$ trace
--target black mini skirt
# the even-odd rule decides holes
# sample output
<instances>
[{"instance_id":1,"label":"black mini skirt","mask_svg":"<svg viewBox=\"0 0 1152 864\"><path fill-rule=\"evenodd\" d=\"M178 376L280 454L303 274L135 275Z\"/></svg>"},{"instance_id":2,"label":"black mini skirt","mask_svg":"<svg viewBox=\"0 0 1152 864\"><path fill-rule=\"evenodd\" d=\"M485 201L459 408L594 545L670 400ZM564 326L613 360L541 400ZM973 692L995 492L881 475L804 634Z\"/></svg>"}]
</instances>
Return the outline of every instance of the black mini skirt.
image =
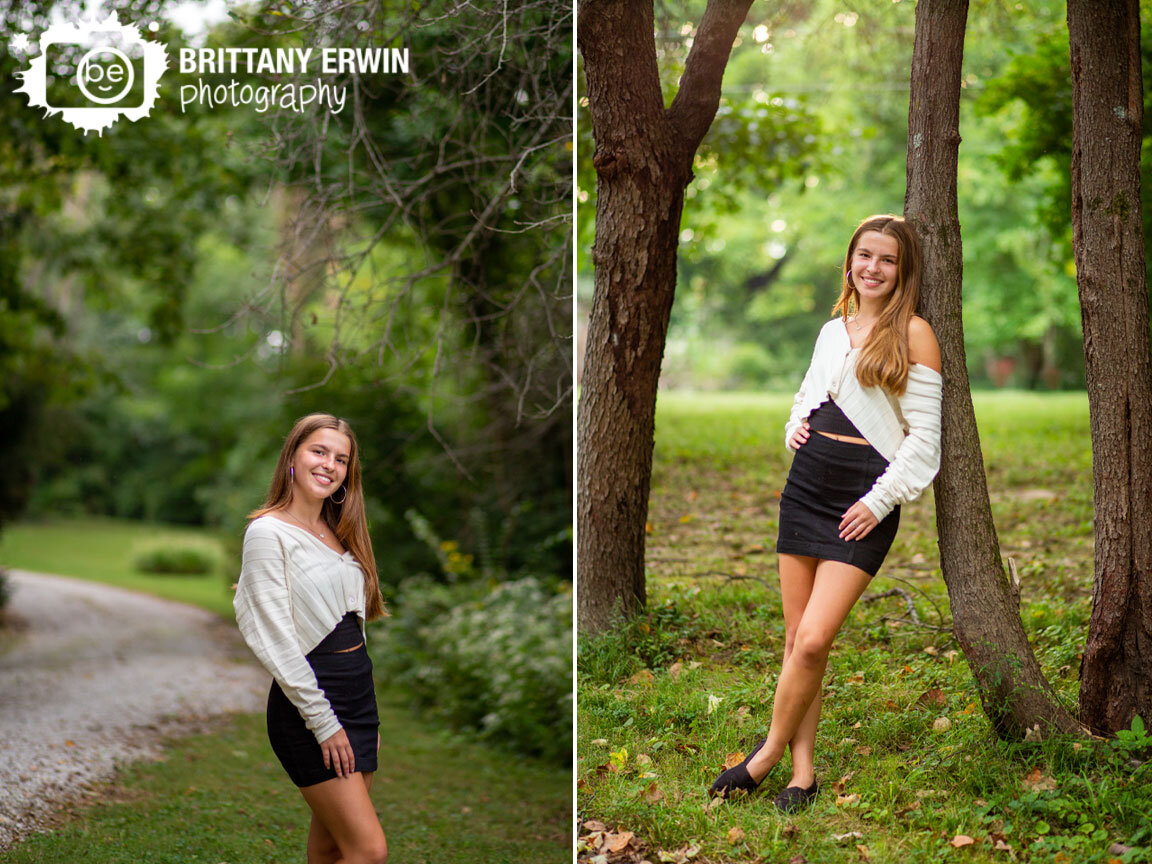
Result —
<instances>
[{"instance_id":1,"label":"black mini skirt","mask_svg":"<svg viewBox=\"0 0 1152 864\"><path fill-rule=\"evenodd\" d=\"M840 522L845 511L871 489L876 480L888 467L888 462L873 446L840 441L813 431L808 440L797 450L781 497L777 553L800 555L850 564L874 576L883 562L897 533L900 511L899 505L863 539L848 541L839 538Z\"/></svg>"},{"instance_id":2,"label":"black mini skirt","mask_svg":"<svg viewBox=\"0 0 1152 864\"><path fill-rule=\"evenodd\" d=\"M352 651L339 653L328 649L347 640L342 639L351 625L359 630L355 614L350 613L325 640L305 657L315 672L318 684L328 700L348 737L354 753L354 771L371 773L377 769L377 735L379 723L372 671L373 667L365 644ZM322 752L319 744L297 709L274 680L269 693L266 714L268 734L272 748L293 783L300 788L337 778L335 770L324 767Z\"/></svg>"}]
</instances>

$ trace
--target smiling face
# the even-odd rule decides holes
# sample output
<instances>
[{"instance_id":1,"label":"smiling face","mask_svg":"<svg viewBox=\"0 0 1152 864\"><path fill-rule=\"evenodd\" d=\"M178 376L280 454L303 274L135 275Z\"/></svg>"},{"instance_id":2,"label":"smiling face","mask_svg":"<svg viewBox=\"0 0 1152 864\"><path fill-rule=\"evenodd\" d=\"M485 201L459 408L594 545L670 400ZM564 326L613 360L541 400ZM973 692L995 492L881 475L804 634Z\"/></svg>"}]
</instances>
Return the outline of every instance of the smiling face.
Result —
<instances>
[{"instance_id":1,"label":"smiling face","mask_svg":"<svg viewBox=\"0 0 1152 864\"><path fill-rule=\"evenodd\" d=\"M858 239L850 261L851 281L863 303L881 300L889 296L898 286L899 244L895 237L875 231L865 231Z\"/></svg>"},{"instance_id":2,"label":"smiling face","mask_svg":"<svg viewBox=\"0 0 1152 864\"><path fill-rule=\"evenodd\" d=\"M349 437L335 429L321 428L309 435L296 450L291 463L293 470L293 493L314 500L327 498L339 489L347 474L353 446Z\"/></svg>"}]
</instances>

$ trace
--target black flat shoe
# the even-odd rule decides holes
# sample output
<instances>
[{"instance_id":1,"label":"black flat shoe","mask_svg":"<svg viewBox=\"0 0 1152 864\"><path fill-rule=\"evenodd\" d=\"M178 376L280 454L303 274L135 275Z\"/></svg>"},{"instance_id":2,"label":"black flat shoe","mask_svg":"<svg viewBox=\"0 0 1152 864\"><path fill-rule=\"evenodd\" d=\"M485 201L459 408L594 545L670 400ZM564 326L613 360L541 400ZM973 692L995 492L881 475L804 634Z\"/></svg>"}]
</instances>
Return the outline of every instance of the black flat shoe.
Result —
<instances>
[{"instance_id":1,"label":"black flat shoe","mask_svg":"<svg viewBox=\"0 0 1152 864\"><path fill-rule=\"evenodd\" d=\"M718 796L726 798L734 791L741 790L751 793L759 787L760 783L752 779L747 769L747 765L766 742L766 738L761 740L741 763L721 773L711 786L709 791L711 796Z\"/></svg>"},{"instance_id":2,"label":"black flat shoe","mask_svg":"<svg viewBox=\"0 0 1152 864\"><path fill-rule=\"evenodd\" d=\"M789 814L795 813L811 805L819 791L819 783L814 780L811 786L806 789L796 786L788 786L776 797L774 804L782 813Z\"/></svg>"}]
</instances>

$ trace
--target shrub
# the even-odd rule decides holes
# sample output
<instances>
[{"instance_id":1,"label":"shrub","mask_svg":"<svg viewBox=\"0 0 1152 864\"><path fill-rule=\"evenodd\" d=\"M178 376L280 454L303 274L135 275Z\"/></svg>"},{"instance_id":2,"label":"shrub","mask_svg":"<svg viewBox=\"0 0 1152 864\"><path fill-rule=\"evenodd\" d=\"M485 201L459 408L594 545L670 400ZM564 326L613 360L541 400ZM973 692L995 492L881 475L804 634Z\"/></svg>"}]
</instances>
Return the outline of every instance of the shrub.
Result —
<instances>
[{"instance_id":1,"label":"shrub","mask_svg":"<svg viewBox=\"0 0 1152 864\"><path fill-rule=\"evenodd\" d=\"M8 576L7 570L0 568L0 612L6 607L11 598L11 585Z\"/></svg>"},{"instance_id":2,"label":"shrub","mask_svg":"<svg viewBox=\"0 0 1152 864\"><path fill-rule=\"evenodd\" d=\"M137 556L135 562L136 569L147 573L197 575L211 572L218 563L217 556L205 548L188 546L183 547L165 546L147 550Z\"/></svg>"},{"instance_id":3,"label":"shrub","mask_svg":"<svg viewBox=\"0 0 1152 864\"><path fill-rule=\"evenodd\" d=\"M371 642L378 675L409 689L421 709L457 728L475 730L479 737L563 764L570 759L572 695L571 662L571 594L550 592L533 576L499 583L490 589L481 583L471 582L447 586L420 575L402 583L393 605L393 616Z\"/></svg>"}]
</instances>

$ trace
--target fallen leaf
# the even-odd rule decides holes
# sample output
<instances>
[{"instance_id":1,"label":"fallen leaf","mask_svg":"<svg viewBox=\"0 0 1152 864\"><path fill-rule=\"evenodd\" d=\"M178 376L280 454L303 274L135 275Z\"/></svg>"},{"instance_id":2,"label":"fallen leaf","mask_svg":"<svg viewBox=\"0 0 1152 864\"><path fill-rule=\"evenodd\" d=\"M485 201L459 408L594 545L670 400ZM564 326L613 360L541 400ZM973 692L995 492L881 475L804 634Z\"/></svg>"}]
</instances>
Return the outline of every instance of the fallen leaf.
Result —
<instances>
[{"instance_id":1,"label":"fallen leaf","mask_svg":"<svg viewBox=\"0 0 1152 864\"><path fill-rule=\"evenodd\" d=\"M681 516L679 520L681 524L686 524L692 521L693 517L692 514L686 514Z\"/></svg>"},{"instance_id":2,"label":"fallen leaf","mask_svg":"<svg viewBox=\"0 0 1152 864\"><path fill-rule=\"evenodd\" d=\"M728 831L727 836L727 841L731 844L735 844L743 841L745 837L745 833L743 829L738 826L735 826Z\"/></svg>"},{"instance_id":3,"label":"fallen leaf","mask_svg":"<svg viewBox=\"0 0 1152 864\"><path fill-rule=\"evenodd\" d=\"M997 851L1010 851L1011 847L1008 843L1001 839L997 839L994 843L993 848Z\"/></svg>"},{"instance_id":4,"label":"fallen leaf","mask_svg":"<svg viewBox=\"0 0 1152 864\"><path fill-rule=\"evenodd\" d=\"M1111 854L1116 855L1122 855L1131 850L1131 847L1119 842L1114 842L1109 846L1107 851Z\"/></svg>"},{"instance_id":5,"label":"fallen leaf","mask_svg":"<svg viewBox=\"0 0 1152 864\"><path fill-rule=\"evenodd\" d=\"M952 723L950 719L946 717L938 717L933 724L933 731L938 732L945 732L951 729Z\"/></svg>"},{"instance_id":6,"label":"fallen leaf","mask_svg":"<svg viewBox=\"0 0 1152 864\"><path fill-rule=\"evenodd\" d=\"M653 533L653 525L649 522L645 522L645 531L647 535Z\"/></svg>"},{"instance_id":7,"label":"fallen leaf","mask_svg":"<svg viewBox=\"0 0 1152 864\"><path fill-rule=\"evenodd\" d=\"M850 728L855 729L853 730L862 728L862 723L859 721L855 722Z\"/></svg>"},{"instance_id":8,"label":"fallen leaf","mask_svg":"<svg viewBox=\"0 0 1152 864\"><path fill-rule=\"evenodd\" d=\"M852 780L855 774L855 770L842 776L836 782L832 784L832 788L835 793L839 794L843 793L848 782Z\"/></svg>"},{"instance_id":9,"label":"fallen leaf","mask_svg":"<svg viewBox=\"0 0 1152 864\"><path fill-rule=\"evenodd\" d=\"M601 848L601 852L614 853L618 853L624 850L630 843L634 836L633 832L624 831L618 834L609 833L605 835L604 842Z\"/></svg>"},{"instance_id":10,"label":"fallen leaf","mask_svg":"<svg viewBox=\"0 0 1152 864\"><path fill-rule=\"evenodd\" d=\"M960 834L955 836L950 842L953 847L958 848L964 847L975 843L975 839L967 835Z\"/></svg>"},{"instance_id":11,"label":"fallen leaf","mask_svg":"<svg viewBox=\"0 0 1152 864\"><path fill-rule=\"evenodd\" d=\"M644 669L636 673L628 679L628 683L633 684L651 684L654 679L653 673L650 670Z\"/></svg>"},{"instance_id":12,"label":"fallen leaf","mask_svg":"<svg viewBox=\"0 0 1152 864\"><path fill-rule=\"evenodd\" d=\"M835 802L836 806L848 806L857 803L861 800L858 794L853 793L846 795L838 795Z\"/></svg>"},{"instance_id":13,"label":"fallen leaf","mask_svg":"<svg viewBox=\"0 0 1152 864\"><path fill-rule=\"evenodd\" d=\"M901 816L913 811L920 809L923 803L919 800L915 800L908 805L896 811L896 815Z\"/></svg>"},{"instance_id":14,"label":"fallen leaf","mask_svg":"<svg viewBox=\"0 0 1152 864\"><path fill-rule=\"evenodd\" d=\"M590 820L583 823L583 827L592 832L603 832L607 830L605 824L597 820Z\"/></svg>"},{"instance_id":15,"label":"fallen leaf","mask_svg":"<svg viewBox=\"0 0 1152 864\"><path fill-rule=\"evenodd\" d=\"M855 749L855 754L862 756L869 756L872 752L872 748L869 746L862 746Z\"/></svg>"},{"instance_id":16,"label":"fallen leaf","mask_svg":"<svg viewBox=\"0 0 1152 864\"><path fill-rule=\"evenodd\" d=\"M723 697L719 697L714 695L709 695L708 700L708 708L707 713L709 714L713 713L723 700Z\"/></svg>"},{"instance_id":17,"label":"fallen leaf","mask_svg":"<svg viewBox=\"0 0 1152 864\"><path fill-rule=\"evenodd\" d=\"M858 831L851 831L843 834L832 834L832 839L838 843L845 843L850 841L863 839L863 834Z\"/></svg>"},{"instance_id":18,"label":"fallen leaf","mask_svg":"<svg viewBox=\"0 0 1152 864\"><path fill-rule=\"evenodd\" d=\"M929 645L923 649L924 653L930 656L935 657L939 655L939 651L935 646Z\"/></svg>"},{"instance_id":19,"label":"fallen leaf","mask_svg":"<svg viewBox=\"0 0 1152 864\"><path fill-rule=\"evenodd\" d=\"M847 680L852 683L863 683L865 679L864 675L861 673L856 673L851 675Z\"/></svg>"},{"instance_id":20,"label":"fallen leaf","mask_svg":"<svg viewBox=\"0 0 1152 864\"><path fill-rule=\"evenodd\" d=\"M646 765L652 764L652 758L646 754L640 753L635 758L636 764L641 766Z\"/></svg>"},{"instance_id":21,"label":"fallen leaf","mask_svg":"<svg viewBox=\"0 0 1152 864\"><path fill-rule=\"evenodd\" d=\"M722 806L725 801L724 797L719 795L712 798L706 807L706 810L712 811Z\"/></svg>"},{"instance_id":22,"label":"fallen leaf","mask_svg":"<svg viewBox=\"0 0 1152 864\"><path fill-rule=\"evenodd\" d=\"M595 746L605 746L609 743L607 739L600 738L592 740L591 744Z\"/></svg>"},{"instance_id":23,"label":"fallen leaf","mask_svg":"<svg viewBox=\"0 0 1152 864\"><path fill-rule=\"evenodd\" d=\"M789 822L782 831L783 836L787 839L790 839L799 834L799 827L794 823Z\"/></svg>"},{"instance_id":24,"label":"fallen leaf","mask_svg":"<svg viewBox=\"0 0 1152 864\"><path fill-rule=\"evenodd\" d=\"M664 793L658 789L656 782L652 782L643 791L642 796L647 803L655 804L664 799Z\"/></svg>"},{"instance_id":25,"label":"fallen leaf","mask_svg":"<svg viewBox=\"0 0 1152 864\"><path fill-rule=\"evenodd\" d=\"M745 757L744 753L740 751L733 751L726 756L723 764L725 770L732 768L741 763Z\"/></svg>"},{"instance_id":26,"label":"fallen leaf","mask_svg":"<svg viewBox=\"0 0 1152 864\"><path fill-rule=\"evenodd\" d=\"M867 846L861 844L857 844L856 847L857 850L865 861L870 861L870 852Z\"/></svg>"},{"instance_id":27,"label":"fallen leaf","mask_svg":"<svg viewBox=\"0 0 1152 864\"><path fill-rule=\"evenodd\" d=\"M703 662L700 661L689 661L688 666L689 670L694 670L700 668Z\"/></svg>"},{"instance_id":28,"label":"fallen leaf","mask_svg":"<svg viewBox=\"0 0 1152 864\"><path fill-rule=\"evenodd\" d=\"M1043 775L1041 769L1036 768L1023 778L1022 783L1027 789L1037 792L1044 791L1048 791L1056 788L1057 784L1053 777Z\"/></svg>"},{"instance_id":29,"label":"fallen leaf","mask_svg":"<svg viewBox=\"0 0 1152 864\"><path fill-rule=\"evenodd\" d=\"M677 661L670 666L668 671L673 680L678 680L683 668L683 664L681 661Z\"/></svg>"},{"instance_id":30,"label":"fallen leaf","mask_svg":"<svg viewBox=\"0 0 1152 864\"><path fill-rule=\"evenodd\" d=\"M808 864L807 860L802 854L798 854L789 859L789 864Z\"/></svg>"},{"instance_id":31,"label":"fallen leaf","mask_svg":"<svg viewBox=\"0 0 1152 864\"><path fill-rule=\"evenodd\" d=\"M1054 864L1071 864L1071 859L1065 852L1061 851L1056 853L1052 860Z\"/></svg>"}]
</instances>

